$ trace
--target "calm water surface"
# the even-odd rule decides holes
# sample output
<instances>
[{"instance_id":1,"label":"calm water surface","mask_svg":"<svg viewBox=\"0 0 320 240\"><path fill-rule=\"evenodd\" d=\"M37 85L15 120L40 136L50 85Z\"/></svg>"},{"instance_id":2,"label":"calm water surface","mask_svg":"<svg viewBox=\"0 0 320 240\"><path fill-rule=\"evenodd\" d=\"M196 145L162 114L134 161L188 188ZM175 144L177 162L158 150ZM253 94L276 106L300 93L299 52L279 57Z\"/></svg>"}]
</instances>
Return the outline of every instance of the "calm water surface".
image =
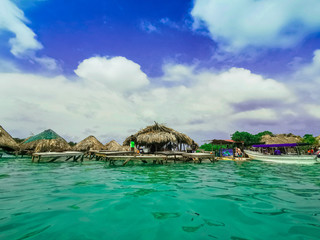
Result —
<instances>
[{"instance_id":1,"label":"calm water surface","mask_svg":"<svg viewBox=\"0 0 320 240\"><path fill-rule=\"evenodd\" d=\"M0 239L162 239L320 239L320 165L289 165L264 163L256 161L240 163L223 161L212 164L174 164L170 165L110 167L101 162L69 163L48 163L32 164L29 159L2 158L0 162Z\"/></svg>"}]
</instances>

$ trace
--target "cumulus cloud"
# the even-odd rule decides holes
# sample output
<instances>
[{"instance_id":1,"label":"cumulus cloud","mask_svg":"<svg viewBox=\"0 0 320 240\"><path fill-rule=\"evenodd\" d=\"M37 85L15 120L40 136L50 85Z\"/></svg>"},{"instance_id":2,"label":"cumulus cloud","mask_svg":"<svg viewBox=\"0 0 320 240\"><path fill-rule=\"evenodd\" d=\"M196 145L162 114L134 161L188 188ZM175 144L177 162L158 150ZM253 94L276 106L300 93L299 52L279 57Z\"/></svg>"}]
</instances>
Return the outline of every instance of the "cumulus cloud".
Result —
<instances>
[{"instance_id":1,"label":"cumulus cloud","mask_svg":"<svg viewBox=\"0 0 320 240\"><path fill-rule=\"evenodd\" d=\"M196 0L192 9L191 14L195 20L194 27L196 29L204 26L208 29L213 40L219 43L225 50L232 51L238 51L248 47L288 48L293 47L310 34L320 31L320 2L317 0L307 0L303 1L297 0L236 0L231 0L227 2L223 0Z\"/></svg>"},{"instance_id":2,"label":"cumulus cloud","mask_svg":"<svg viewBox=\"0 0 320 240\"><path fill-rule=\"evenodd\" d=\"M75 71L79 78L71 80L64 76L48 77L33 74L11 73L0 73L0 88L3 92L0 96L0 122L7 130L16 129L21 126L18 137L26 137L32 132L36 133L48 128L52 128L70 140L79 141L90 135L90 131L104 142L114 139L121 141L129 135L154 121L165 123L179 131L187 133L198 141L215 137L227 138L229 134L237 130L243 131L256 132L267 130L274 132L290 132L303 134L307 131L312 132L312 127L319 118L320 114L318 101L310 101L306 96L317 92L316 87L308 88L303 95L300 90L302 85L298 79L308 76L308 79L317 74L318 52L316 50L314 59L311 63L300 68L296 73L293 80L294 84L281 83L275 79L266 78L243 68L232 68L221 71L204 68L200 69L194 65L168 64L163 67L165 70L163 76L157 78L157 85L153 84L153 79L149 80L138 64L123 57L94 57L86 59L80 63ZM174 83L168 85L168 76ZM189 81L185 81L187 75Z\"/></svg>"},{"instance_id":3,"label":"cumulus cloud","mask_svg":"<svg viewBox=\"0 0 320 240\"><path fill-rule=\"evenodd\" d=\"M318 87L320 83L320 49L314 51L314 55L312 60L309 64L300 65L299 67L293 75L290 86L295 92L295 93L301 100L301 101L305 102L303 109L310 115L319 119L320 119L319 96L319 91Z\"/></svg>"},{"instance_id":4,"label":"cumulus cloud","mask_svg":"<svg viewBox=\"0 0 320 240\"><path fill-rule=\"evenodd\" d=\"M162 69L164 73L164 74L161 78L162 80L172 82L177 82L175 81L182 82L186 82L193 73L195 66L189 66L181 64L165 64Z\"/></svg>"},{"instance_id":5,"label":"cumulus cloud","mask_svg":"<svg viewBox=\"0 0 320 240\"><path fill-rule=\"evenodd\" d=\"M81 78L89 80L94 83L100 85L107 87L114 90L123 91L138 89L145 86L149 84L149 81L146 74L140 70L140 66L136 63L123 57L116 57L110 58L97 56L85 60L81 62L75 72Z\"/></svg>"},{"instance_id":6,"label":"cumulus cloud","mask_svg":"<svg viewBox=\"0 0 320 240\"><path fill-rule=\"evenodd\" d=\"M199 141L218 135L224 137L236 130L253 131L251 130L292 131L293 122L298 122L299 129L305 129L305 125L297 120L302 116L295 111L301 109L300 104L293 91L286 85L274 79L265 78L242 68L232 68L220 72L210 69L198 69L194 66L172 64L164 66L165 74L156 80L163 84L154 85L141 70L139 65L123 57L92 57L81 62L75 71L79 78L70 80L62 75L50 78L37 75L14 73L0 74L0 87L4 93L0 95L0 108L2 112L0 119L1 124L9 130L21 127L21 137L27 137L30 132L39 132L47 128L52 128L61 134L74 141L78 141L89 135L91 130L101 141L106 142L114 138L119 141L143 127L156 121L167 124L171 127L188 134ZM173 86L166 86L168 75L176 82ZM308 114L308 123L313 121L315 116ZM181 73L187 73L190 81L184 82L185 74ZM294 103L294 111L290 111Z\"/></svg>"},{"instance_id":7,"label":"cumulus cloud","mask_svg":"<svg viewBox=\"0 0 320 240\"><path fill-rule=\"evenodd\" d=\"M302 82L306 80L311 81L311 84L320 84L320 51L319 49L314 51L314 55L311 63L305 65L301 67L301 65L297 72L295 74L295 78L301 82Z\"/></svg>"},{"instance_id":8,"label":"cumulus cloud","mask_svg":"<svg viewBox=\"0 0 320 240\"><path fill-rule=\"evenodd\" d=\"M30 51L38 50L42 48L42 46L40 42L36 40L36 34L25 24L29 21L25 17L23 12L14 4L8 0L2 0L0 3L0 30L3 30L11 32L16 36L12 38L9 41L11 48L11 53L15 56L20 57L26 55Z\"/></svg>"}]
</instances>

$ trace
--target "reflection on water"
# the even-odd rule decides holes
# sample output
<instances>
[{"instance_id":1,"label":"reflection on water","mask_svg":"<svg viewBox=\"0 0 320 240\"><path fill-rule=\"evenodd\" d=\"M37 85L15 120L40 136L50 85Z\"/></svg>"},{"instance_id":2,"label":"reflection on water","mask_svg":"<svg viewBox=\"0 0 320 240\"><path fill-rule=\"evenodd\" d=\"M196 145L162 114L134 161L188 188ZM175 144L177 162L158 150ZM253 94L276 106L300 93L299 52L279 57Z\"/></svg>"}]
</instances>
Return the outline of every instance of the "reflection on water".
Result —
<instances>
[{"instance_id":1,"label":"reflection on water","mask_svg":"<svg viewBox=\"0 0 320 240\"><path fill-rule=\"evenodd\" d=\"M227 161L210 164L182 164L109 167L103 162L65 163L49 163L32 164L30 159L16 158L2 158L0 162L0 239L162 239L317 239L320 234L320 180L319 175L320 165L289 165L264 163L256 161L239 163Z\"/></svg>"}]
</instances>

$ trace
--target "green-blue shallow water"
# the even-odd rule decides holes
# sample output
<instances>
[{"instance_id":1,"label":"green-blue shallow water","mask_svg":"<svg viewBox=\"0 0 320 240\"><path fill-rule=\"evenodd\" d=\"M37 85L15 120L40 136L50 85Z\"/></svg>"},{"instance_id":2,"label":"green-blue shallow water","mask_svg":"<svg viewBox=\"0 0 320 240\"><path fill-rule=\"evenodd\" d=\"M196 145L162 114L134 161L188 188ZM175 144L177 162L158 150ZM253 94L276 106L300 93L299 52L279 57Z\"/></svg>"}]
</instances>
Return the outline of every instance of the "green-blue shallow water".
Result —
<instances>
[{"instance_id":1,"label":"green-blue shallow water","mask_svg":"<svg viewBox=\"0 0 320 240\"><path fill-rule=\"evenodd\" d=\"M255 161L240 163L222 161L212 164L183 164L113 167L109 167L102 162L66 163L46 163L34 164L28 159L2 158L0 162L0 239L162 239L320 239L320 165L294 165L272 164Z\"/></svg>"}]
</instances>

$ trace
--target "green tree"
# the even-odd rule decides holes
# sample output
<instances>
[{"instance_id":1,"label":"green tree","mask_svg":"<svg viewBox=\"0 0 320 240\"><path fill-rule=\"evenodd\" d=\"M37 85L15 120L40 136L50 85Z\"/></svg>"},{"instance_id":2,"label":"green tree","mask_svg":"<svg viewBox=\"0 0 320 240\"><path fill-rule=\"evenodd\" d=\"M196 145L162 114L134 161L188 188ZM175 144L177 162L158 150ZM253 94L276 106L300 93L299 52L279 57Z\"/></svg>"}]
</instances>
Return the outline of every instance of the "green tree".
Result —
<instances>
[{"instance_id":1,"label":"green tree","mask_svg":"<svg viewBox=\"0 0 320 240\"><path fill-rule=\"evenodd\" d=\"M265 131L261 132L255 135L257 136L261 138L261 137L265 135L270 135L271 136L274 134L272 132L268 131Z\"/></svg>"},{"instance_id":2,"label":"green tree","mask_svg":"<svg viewBox=\"0 0 320 240\"><path fill-rule=\"evenodd\" d=\"M312 134L305 134L303 137L302 141L303 143L307 143L313 145L317 144L317 141L315 137L314 138Z\"/></svg>"},{"instance_id":3,"label":"green tree","mask_svg":"<svg viewBox=\"0 0 320 240\"><path fill-rule=\"evenodd\" d=\"M236 132L232 134L232 140L237 141L243 141L245 145L248 145L260 142L260 137L256 135L251 134L247 132L242 132L236 131Z\"/></svg>"},{"instance_id":4,"label":"green tree","mask_svg":"<svg viewBox=\"0 0 320 240\"><path fill-rule=\"evenodd\" d=\"M76 145L78 143L71 141L67 143L72 147Z\"/></svg>"},{"instance_id":5,"label":"green tree","mask_svg":"<svg viewBox=\"0 0 320 240\"><path fill-rule=\"evenodd\" d=\"M221 148L226 149L227 147L227 145L214 145L210 143L206 143L202 145L198 148L205 150L203 151L216 151L220 149Z\"/></svg>"}]
</instances>

